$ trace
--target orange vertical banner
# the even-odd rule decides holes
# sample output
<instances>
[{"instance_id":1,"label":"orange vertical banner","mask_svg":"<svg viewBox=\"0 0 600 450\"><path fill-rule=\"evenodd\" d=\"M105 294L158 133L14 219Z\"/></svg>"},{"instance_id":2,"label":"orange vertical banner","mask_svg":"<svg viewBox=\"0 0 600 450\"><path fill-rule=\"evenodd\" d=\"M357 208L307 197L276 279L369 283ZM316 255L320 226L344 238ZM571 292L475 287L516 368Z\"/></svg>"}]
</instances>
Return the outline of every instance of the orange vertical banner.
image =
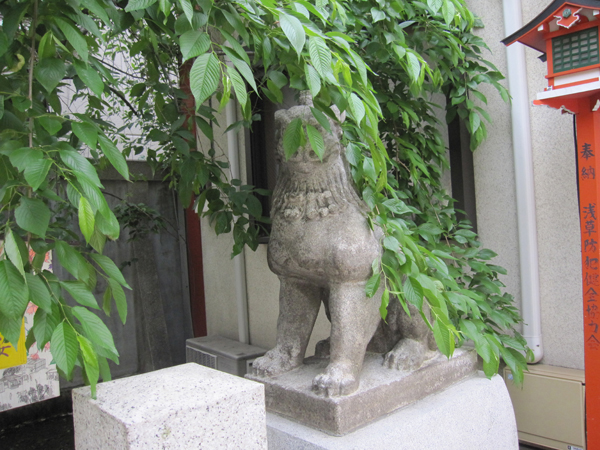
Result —
<instances>
[{"instance_id":1,"label":"orange vertical banner","mask_svg":"<svg viewBox=\"0 0 600 450\"><path fill-rule=\"evenodd\" d=\"M600 312L599 308L600 298L600 220L600 184L597 177L600 176L600 119L600 111L593 111L591 106L596 103L589 98L579 99L579 111L576 117L577 135L577 150L579 193L579 208L581 233L583 305L584 313L584 338L585 362L587 446L589 450L600 449Z\"/></svg>"}]
</instances>

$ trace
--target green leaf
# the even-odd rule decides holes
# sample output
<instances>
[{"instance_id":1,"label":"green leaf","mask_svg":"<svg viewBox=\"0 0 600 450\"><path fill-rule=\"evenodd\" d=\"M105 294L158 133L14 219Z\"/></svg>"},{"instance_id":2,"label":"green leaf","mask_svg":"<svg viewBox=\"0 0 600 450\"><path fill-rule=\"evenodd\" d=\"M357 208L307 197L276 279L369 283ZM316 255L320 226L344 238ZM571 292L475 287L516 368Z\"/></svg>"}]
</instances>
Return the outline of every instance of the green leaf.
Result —
<instances>
[{"instance_id":1,"label":"green leaf","mask_svg":"<svg viewBox=\"0 0 600 450\"><path fill-rule=\"evenodd\" d=\"M224 9L221 10L226 19L245 42L249 42L250 40L249 34L239 15L233 6L230 6L230 13Z\"/></svg>"},{"instance_id":2,"label":"green leaf","mask_svg":"<svg viewBox=\"0 0 600 450\"><path fill-rule=\"evenodd\" d=\"M24 174L26 180L35 192L44 182L45 182L49 171L53 164L52 160L48 159L42 159L40 160L36 160L27 165L25 169Z\"/></svg>"},{"instance_id":3,"label":"green leaf","mask_svg":"<svg viewBox=\"0 0 600 450\"><path fill-rule=\"evenodd\" d=\"M77 30L77 28L70 23L63 19L58 17L54 17L54 20L63 33L68 42L70 43L83 61L87 63L88 59L88 46L86 41L82 34Z\"/></svg>"},{"instance_id":4,"label":"green leaf","mask_svg":"<svg viewBox=\"0 0 600 450\"><path fill-rule=\"evenodd\" d=\"M37 118L37 120L48 133L53 137L62 128L62 124L60 120L57 120L57 116L44 115Z\"/></svg>"},{"instance_id":5,"label":"green leaf","mask_svg":"<svg viewBox=\"0 0 600 450\"><path fill-rule=\"evenodd\" d=\"M407 277L403 285L404 295L407 301L415 306L420 310L422 309L423 301L423 290L419 282L415 278L411 277Z\"/></svg>"},{"instance_id":6,"label":"green leaf","mask_svg":"<svg viewBox=\"0 0 600 450\"><path fill-rule=\"evenodd\" d=\"M34 316L34 321L32 329L35 338L39 349L44 348L47 342L49 342L54 331L60 322L60 311L57 304L52 304L51 312L47 312L40 307L36 312Z\"/></svg>"},{"instance_id":7,"label":"green leaf","mask_svg":"<svg viewBox=\"0 0 600 450\"><path fill-rule=\"evenodd\" d=\"M316 155L322 160L324 155L325 147L323 138L320 132L313 126L308 124L306 127L307 134L312 148Z\"/></svg>"},{"instance_id":8,"label":"green leaf","mask_svg":"<svg viewBox=\"0 0 600 450\"><path fill-rule=\"evenodd\" d=\"M94 230L94 232L89 242L90 246L99 253L103 253L103 250L105 246L106 242L107 239L105 235L100 232L97 226L96 226Z\"/></svg>"},{"instance_id":9,"label":"green leaf","mask_svg":"<svg viewBox=\"0 0 600 450\"><path fill-rule=\"evenodd\" d=\"M331 51L327 46L324 40L319 37L310 37L309 40L308 45L311 62L316 70L323 78L327 78L328 75L332 73L332 60Z\"/></svg>"},{"instance_id":10,"label":"green leaf","mask_svg":"<svg viewBox=\"0 0 600 450\"><path fill-rule=\"evenodd\" d=\"M157 2L159 0L130 0L127 5L125 9L126 12L129 12L147 8Z\"/></svg>"},{"instance_id":11,"label":"green leaf","mask_svg":"<svg viewBox=\"0 0 600 450\"><path fill-rule=\"evenodd\" d=\"M281 12L279 18L281 27L285 35L288 39L299 56L301 55L305 42L306 38L304 29L300 21L295 17Z\"/></svg>"},{"instance_id":12,"label":"green leaf","mask_svg":"<svg viewBox=\"0 0 600 450\"><path fill-rule=\"evenodd\" d=\"M427 0L427 3L428 5L431 9L434 14L438 12L442 6L443 2L442 0Z\"/></svg>"},{"instance_id":13,"label":"green leaf","mask_svg":"<svg viewBox=\"0 0 600 450\"><path fill-rule=\"evenodd\" d=\"M479 128L481 123L481 120L479 114L473 111L470 112L469 118L471 130L471 133L475 133Z\"/></svg>"},{"instance_id":14,"label":"green leaf","mask_svg":"<svg viewBox=\"0 0 600 450\"><path fill-rule=\"evenodd\" d=\"M44 239L51 217L51 212L42 200L25 197L21 197L19 205L15 210L15 216L17 224L23 229L36 235Z\"/></svg>"},{"instance_id":15,"label":"green leaf","mask_svg":"<svg viewBox=\"0 0 600 450\"><path fill-rule=\"evenodd\" d=\"M100 309L94 296L87 286L83 283L79 281L61 281L60 284L79 304L90 307L96 309Z\"/></svg>"},{"instance_id":16,"label":"green leaf","mask_svg":"<svg viewBox=\"0 0 600 450\"><path fill-rule=\"evenodd\" d=\"M353 51L349 49L350 56L351 54L353 64L357 69L359 73L361 80L364 85L368 85L367 66L359 55Z\"/></svg>"},{"instance_id":17,"label":"green leaf","mask_svg":"<svg viewBox=\"0 0 600 450\"><path fill-rule=\"evenodd\" d=\"M103 187L98 177L96 170L88 160L75 150L60 149L59 154L63 162L74 171L78 178L82 176L86 177L93 184L98 187Z\"/></svg>"},{"instance_id":18,"label":"green leaf","mask_svg":"<svg viewBox=\"0 0 600 450\"><path fill-rule=\"evenodd\" d=\"M74 60L73 64L79 77L85 84L97 97L101 97L104 90L104 84L101 77L98 73L92 66L88 65L82 63L77 60Z\"/></svg>"},{"instance_id":19,"label":"green leaf","mask_svg":"<svg viewBox=\"0 0 600 450\"><path fill-rule=\"evenodd\" d=\"M73 315L81 322L84 333L92 342L100 347L104 348L117 355L119 355L115 347L112 335L109 330L99 317L94 314L83 307L76 306L72 308Z\"/></svg>"},{"instance_id":20,"label":"green leaf","mask_svg":"<svg viewBox=\"0 0 600 450\"><path fill-rule=\"evenodd\" d=\"M303 132L302 127L302 123L301 119L297 118L289 123L284 132L283 141L283 145L284 153L286 160L292 157L296 152L300 146L302 140Z\"/></svg>"},{"instance_id":21,"label":"green leaf","mask_svg":"<svg viewBox=\"0 0 600 450\"><path fill-rule=\"evenodd\" d=\"M126 288L131 289L131 288L127 283L121 272L113 261L109 258L105 256L91 253L90 256L102 269L109 277L113 279Z\"/></svg>"},{"instance_id":22,"label":"green leaf","mask_svg":"<svg viewBox=\"0 0 600 450\"><path fill-rule=\"evenodd\" d=\"M372 158L365 157L363 161L363 170L365 175L374 183L376 182L377 177L377 173L375 168L374 163Z\"/></svg>"},{"instance_id":23,"label":"green leaf","mask_svg":"<svg viewBox=\"0 0 600 450\"><path fill-rule=\"evenodd\" d=\"M408 52L406 56L407 60L409 75L413 83L417 81L419 77L421 70L421 66L418 58L413 52Z\"/></svg>"},{"instance_id":24,"label":"green leaf","mask_svg":"<svg viewBox=\"0 0 600 450\"><path fill-rule=\"evenodd\" d=\"M98 135L100 146L104 154L108 159L116 170L122 175L125 180L129 180L129 172L127 163L121 152L117 148L112 141L102 134Z\"/></svg>"},{"instance_id":25,"label":"green leaf","mask_svg":"<svg viewBox=\"0 0 600 450\"><path fill-rule=\"evenodd\" d=\"M452 1L446 0L444 0L442 7L442 14L447 25L450 25L454 19L454 18L456 14L456 10L454 5Z\"/></svg>"},{"instance_id":26,"label":"green leaf","mask_svg":"<svg viewBox=\"0 0 600 450\"><path fill-rule=\"evenodd\" d=\"M10 227L5 235L4 250L9 259L18 270L23 277L25 274L24 266L28 261L22 259L22 256L17 239L21 240L21 238L14 234Z\"/></svg>"},{"instance_id":27,"label":"green leaf","mask_svg":"<svg viewBox=\"0 0 600 450\"><path fill-rule=\"evenodd\" d=\"M383 20L387 17L386 16L384 12L380 10L375 8L371 8L370 12L371 12L373 20L373 23Z\"/></svg>"},{"instance_id":28,"label":"green leaf","mask_svg":"<svg viewBox=\"0 0 600 450\"><path fill-rule=\"evenodd\" d=\"M104 382L111 381L111 377L110 370L107 360L105 357L98 356L98 359L100 374L101 377ZM166 1L171 1L169 0L163 0Z\"/></svg>"},{"instance_id":29,"label":"green leaf","mask_svg":"<svg viewBox=\"0 0 600 450\"><path fill-rule=\"evenodd\" d=\"M313 115L318 122L324 129L330 133L332 132L329 120L323 113L315 108L311 107L311 111Z\"/></svg>"},{"instance_id":30,"label":"green leaf","mask_svg":"<svg viewBox=\"0 0 600 450\"><path fill-rule=\"evenodd\" d=\"M81 0L81 4L83 5L90 11L102 20L105 24L109 25L110 21L109 17L101 3L97 0Z\"/></svg>"},{"instance_id":31,"label":"green leaf","mask_svg":"<svg viewBox=\"0 0 600 450\"><path fill-rule=\"evenodd\" d=\"M246 63L250 65L251 63L250 59L246 50L241 46L236 38L232 36L224 30L220 30L223 36L236 54L238 56L242 58Z\"/></svg>"},{"instance_id":32,"label":"green leaf","mask_svg":"<svg viewBox=\"0 0 600 450\"><path fill-rule=\"evenodd\" d=\"M10 319L15 319L23 316L29 300L29 291L23 277L15 266L8 260L0 260L0 312Z\"/></svg>"},{"instance_id":33,"label":"green leaf","mask_svg":"<svg viewBox=\"0 0 600 450\"><path fill-rule=\"evenodd\" d=\"M526 367L526 361L524 357L519 352L514 349L501 346L500 345L499 350L502 358L509 367L513 375L513 380L516 386L521 386L523 383L523 371L521 367Z\"/></svg>"},{"instance_id":34,"label":"green leaf","mask_svg":"<svg viewBox=\"0 0 600 450\"><path fill-rule=\"evenodd\" d=\"M381 303L379 311L380 311L380 315L384 321L387 317L387 313L388 314L387 308L389 304L390 298L390 293L388 289L385 289L383 294L382 296Z\"/></svg>"},{"instance_id":35,"label":"green leaf","mask_svg":"<svg viewBox=\"0 0 600 450\"><path fill-rule=\"evenodd\" d=\"M87 145L93 150L96 149L97 142L98 138L98 130L91 124L84 122L72 122L71 124L73 133L82 141Z\"/></svg>"},{"instance_id":36,"label":"green leaf","mask_svg":"<svg viewBox=\"0 0 600 450\"><path fill-rule=\"evenodd\" d=\"M494 354L493 352L492 357L489 361L483 361L483 370L486 376L486 377L490 378L498 373L500 360L498 355Z\"/></svg>"},{"instance_id":37,"label":"green leaf","mask_svg":"<svg viewBox=\"0 0 600 450\"><path fill-rule=\"evenodd\" d=\"M111 286L108 286L105 291L103 295L102 305L102 309L107 316L110 316L111 310L112 291L110 287Z\"/></svg>"},{"instance_id":38,"label":"green leaf","mask_svg":"<svg viewBox=\"0 0 600 450\"><path fill-rule=\"evenodd\" d=\"M263 86L263 92L270 98L273 103L279 104L283 103L283 95L282 91L278 88L274 82L270 80L267 80L267 88L266 90Z\"/></svg>"},{"instance_id":39,"label":"green leaf","mask_svg":"<svg viewBox=\"0 0 600 450\"><path fill-rule=\"evenodd\" d=\"M398 241L395 237L391 236L386 236L383 241L383 247L393 252L398 252L400 247L400 245Z\"/></svg>"},{"instance_id":40,"label":"green leaf","mask_svg":"<svg viewBox=\"0 0 600 450\"><path fill-rule=\"evenodd\" d=\"M29 300L33 303L41 308L48 313L52 313L52 298L47 286L41 275L34 275L30 273L26 273L25 276L29 291Z\"/></svg>"},{"instance_id":41,"label":"green leaf","mask_svg":"<svg viewBox=\"0 0 600 450\"><path fill-rule=\"evenodd\" d=\"M108 280L111 290L112 294L115 300L116 305L119 316L123 324L125 324L127 316L127 302L125 294L120 284L112 278Z\"/></svg>"},{"instance_id":42,"label":"green leaf","mask_svg":"<svg viewBox=\"0 0 600 450\"><path fill-rule=\"evenodd\" d=\"M34 73L36 79L48 92L52 92L66 75L66 67L64 61L56 58L44 58L35 66Z\"/></svg>"},{"instance_id":43,"label":"green leaf","mask_svg":"<svg viewBox=\"0 0 600 450\"><path fill-rule=\"evenodd\" d=\"M4 337L6 341L10 342L15 350L17 351L19 343L21 339L21 332L23 324L23 317L18 317L14 318L8 317L0 313L0 333Z\"/></svg>"},{"instance_id":44,"label":"green leaf","mask_svg":"<svg viewBox=\"0 0 600 450\"><path fill-rule=\"evenodd\" d=\"M81 273L85 264L85 260L77 250L64 241L56 241L55 248L56 255L61 266L64 268L76 278L80 278Z\"/></svg>"},{"instance_id":45,"label":"green leaf","mask_svg":"<svg viewBox=\"0 0 600 450\"><path fill-rule=\"evenodd\" d=\"M112 240L118 239L120 234L120 225L113 212L109 210L109 218L107 219L100 214L96 214L96 225L101 232Z\"/></svg>"},{"instance_id":46,"label":"green leaf","mask_svg":"<svg viewBox=\"0 0 600 450\"><path fill-rule=\"evenodd\" d=\"M26 169L28 165L35 161L41 160L43 158L43 154L40 150L27 147L24 147L12 150L9 154L9 158L12 165L22 171Z\"/></svg>"},{"instance_id":47,"label":"green leaf","mask_svg":"<svg viewBox=\"0 0 600 450\"><path fill-rule=\"evenodd\" d=\"M228 75L229 75L238 101L243 108L247 104L248 97L245 84L242 78L235 68L228 66L227 69Z\"/></svg>"},{"instance_id":48,"label":"green leaf","mask_svg":"<svg viewBox=\"0 0 600 450\"><path fill-rule=\"evenodd\" d=\"M205 53L209 50L211 42L207 33L200 30L190 30L180 36L180 45L183 58L183 62L187 60Z\"/></svg>"},{"instance_id":49,"label":"green leaf","mask_svg":"<svg viewBox=\"0 0 600 450\"><path fill-rule=\"evenodd\" d=\"M441 352L448 357L449 357L453 354L455 345L454 337L450 329L440 320L436 320L433 326L433 332L436 343L440 351Z\"/></svg>"},{"instance_id":50,"label":"green leaf","mask_svg":"<svg viewBox=\"0 0 600 450\"><path fill-rule=\"evenodd\" d=\"M65 322L61 322L54 331L51 338L52 346L52 354L53 358L56 363L58 368L65 373L68 379L71 378L73 369L77 358L79 348L75 331L72 326Z\"/></svg>"},{"instance_id":51,"label":"green leaf","mask_svg":"<svg viewBox=\"0 0 600 450\"><path fill-rule=\"evenodd\" d=\"M186 17L191 24L193 22L194 8L190 1L191 0L179 0L179 2Z\"/></svg>"},{"instance_id":52,"label":"green leaf","mask_svg":"<svg viewBox=\"0 0 600 450\"><path fill-rule=\"evenodd\" d=\"M9 46L9 40L7 36L4 32L0 31L0 58L8 50Z\"/></svg>"},{"instance_id":53,"label":"green leaf","mask_svg":"<svg viewBox=\"0 0 600 450\"><path fill-rule=\"evenodd\" d=\"M195 99L197 109L215 92L218 86L220 75L220 65L213 53L207 53L198 57L195 61L190 71L190 88Z\"/></svg>"},{"instance_id":54,"label":"green leaf","mask_svg":"<svg viewBox=\"0 0 600 450\"><path fill-rule=\"evenodd\" d=\"M109 219L111 212L107 202L104 196L98 188L94 185L85 177L77 178L82 191L83 196L89 201L93 210L94 215L98 210L103 217ZM75 205L79 206L79 198L75 204Z\"/></svg>"},{"instance_id":55,"label":"green leaf","mask_svg":"<svg viewBox=\"0 0 600 450\"><path fill-rule=\"evenodd\" d=\"M360 98L353 92L350 97L349 102L350 111L356 123L360 124L362 120L365 116L365 108L364 104Z\"/></svg>"},{"instance_id":56,"label":"green leaf","mask_svg":"<svg viewBox=\"0 0 600 450\"><path fill-rule=\"evenodd\" d=\"M249 212L253 217L260 218L262 215L262 205L258 199L253 195L249 195L247 199L246 200L246 208L247 206Z\"/></svg>"},{"instance_id":57,"label":"green leaf","mask_svg":"<svg viewBox=\"0 0 600 450\"><path fill-rule=\"evenodd\" d=\"M86 375L91 387L91 396L94 400L96 397L96 385L100 374L98 361L96 353L91 342L86 338L78 334L77 338L83 359Z\"/></svg>"},{"instance_id":58,"label":"green leaf","mask_svg":"<svg viewBox=\"0 0 600 450\"><path fill-rule=\"evenodd\" d=\"M310 64L305 64L305 71L306 83L307 83L312 96L315 98L321 90L321 81L320 77L318 73Z\"/></svg>"},{"instance_id":59,"label":"green leaf","mask_svg":"<svg viewBox=\"0 0 600 450\"><path fill-rule=\"evenodd\" d=\"M94 226L95 222L94 213L90 204L85 197L81 196L79 201L78 214L79 223L80 229L84 237L89 244L90 240L94 231Z\"/></svg>"},{"instance_id":60,"label":"green leaf","mask_svg":"<svg viewBox=\"0 0 600 450\"><path fill-rule=\"evenodd\" d=\"M379 288L381 279L380 273L377 269L369 279L366 284L365 289L367 297L371 298L375 295Z\"/></svg>"},{"instance_id":61,"label":"green leaf","mask_svg":"<svg viewBox=\"0 0 600 450\"><path fill-rule=\"evenodd\" d=\"M251 69L249 65L244 61L238 58L230 49L226 47L222 47L222 49L227 56L231 61L240 73L246 80L254 90L256 93L257 89L257 86L254 78L254 74Z\"/></svg>"},{"instance_id":62,"label":"green leaf","mask_svg":"<svg viewBox=\"0 0 600 450\"><path fill-rule=\"evenodd\" d=\"M0 118L1 120L4 114L4 96L2 95L0 95Z\"/></svg>"}]
</instances>

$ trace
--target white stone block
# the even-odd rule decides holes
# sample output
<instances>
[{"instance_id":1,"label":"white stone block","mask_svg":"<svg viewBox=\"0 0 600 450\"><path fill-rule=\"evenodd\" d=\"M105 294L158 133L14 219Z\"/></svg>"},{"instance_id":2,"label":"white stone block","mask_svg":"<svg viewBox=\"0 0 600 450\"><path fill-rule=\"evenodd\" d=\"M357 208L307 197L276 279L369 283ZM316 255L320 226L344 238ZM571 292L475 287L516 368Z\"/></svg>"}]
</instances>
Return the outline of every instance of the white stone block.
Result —
<instances>
[{"instance_id":1,"label":"white stone block","mask_svg":"<svg viewBox=\"0 0 600 450\"><path fill-rule=\"evenodd\" d=\"M272 413L268 413L267 418L269 450L412 450L518 450L518 436L513 407L504 382L500 376L495 376L489 381L481 373L386 416L342 437L333 436L297 423Z\"/></svg>"},{"instance_id":2,"label":"white stone block","mask_svg":"<svg viewBox=\"0 0 600 450\"><path fill-rule=\"evenodd\" d=\"M194 363L190 363L144 374L98 384L96 401L91 398L89 386L73 390L73 415L75 431L75 445L77 450L100 449L141 449L145 450L160 449L267 449L264 388L261 384L221 372Z\"/></svg>"}]
</instances>

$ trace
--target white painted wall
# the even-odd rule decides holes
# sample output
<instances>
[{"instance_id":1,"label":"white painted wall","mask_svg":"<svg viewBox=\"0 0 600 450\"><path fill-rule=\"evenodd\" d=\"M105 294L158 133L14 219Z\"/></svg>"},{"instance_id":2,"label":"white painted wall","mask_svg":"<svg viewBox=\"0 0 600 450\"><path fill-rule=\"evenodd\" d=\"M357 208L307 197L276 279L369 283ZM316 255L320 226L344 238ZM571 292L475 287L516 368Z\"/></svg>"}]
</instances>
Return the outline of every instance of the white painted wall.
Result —
<instances>
[{"instance_id":1,"label":"white painted wall","mask_svg":"<svg viewBox=\"0 0 600 450\"><path fill-rule=\"evenodd\" d=\"M580 248L572 117L551 109L531 105L530 112L532 131L533 156L539 255L543 342L545 355L541 363L572 368L583 369L583 334ZM510 271L503 281L520 304L519 260L516 215L516 198L511 138L510 109L492 89L488 89L488 102L494 122L489 128L489 139L475 152L475 169L479 232L484 245L499 253L498 262ZM486 27L478 32L490 46L491 53L485 57L495 64L502 72L506 73L506 52L500 40L504 38L504 25L502 21L502 3L498 1L468 0L471 10L482 18ZM540 54L529 47L526 51L530 103L546 85L546 65L537 58ZM523 24L527 23L541 12L548 4L548 0L529 0L523 3Z\"/></svg>"}]
</instances>

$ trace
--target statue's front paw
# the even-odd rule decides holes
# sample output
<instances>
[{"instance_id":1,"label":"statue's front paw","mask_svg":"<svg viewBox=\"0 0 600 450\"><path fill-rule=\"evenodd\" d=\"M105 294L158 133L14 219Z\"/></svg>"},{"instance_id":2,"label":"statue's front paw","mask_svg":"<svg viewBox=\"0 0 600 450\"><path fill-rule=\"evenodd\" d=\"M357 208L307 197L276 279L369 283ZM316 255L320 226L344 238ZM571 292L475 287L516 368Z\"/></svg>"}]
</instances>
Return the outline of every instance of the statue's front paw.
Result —
<instances>
[{"instance_id":1,"label":"statue's front paw","mask_svg":"<svg viewBox=\"0 0 600 450\"><path fill-rule=\"evenodd\" d=\"M328 397L335 397L348 395L356 391L359 386L359 381L358 376L353 369L352 364L340 363L330 363L325 372L317 376L313 381L313 391L321 395Z\"/></svg>"},{"instance_id":2,"label":"statue's front paw","mask_svg":"<svg viewBox=\"0 0 600 450\"><path fill-rule=\"evenodd\" d=\"M269 351L262 357L255 359L252 366L252 373L255 375L265 377L273 377L291 370L299 366L301 362L295 361L287 355L283 354L276 349Z\"/></svg>"},{"instance_id":3,"label":"statue's front paw","mask_svg":"<svg viewBox=\"0 0 600 450\"><path fill-rule=\"evenodd\" d=\"M384 357L383 365L391 369L413 371L418 369L427 361L433 358L437 353L429 350L426 342L422 342L411 339L403 339L389 352Z\"/></svg>"}]
</instances>

